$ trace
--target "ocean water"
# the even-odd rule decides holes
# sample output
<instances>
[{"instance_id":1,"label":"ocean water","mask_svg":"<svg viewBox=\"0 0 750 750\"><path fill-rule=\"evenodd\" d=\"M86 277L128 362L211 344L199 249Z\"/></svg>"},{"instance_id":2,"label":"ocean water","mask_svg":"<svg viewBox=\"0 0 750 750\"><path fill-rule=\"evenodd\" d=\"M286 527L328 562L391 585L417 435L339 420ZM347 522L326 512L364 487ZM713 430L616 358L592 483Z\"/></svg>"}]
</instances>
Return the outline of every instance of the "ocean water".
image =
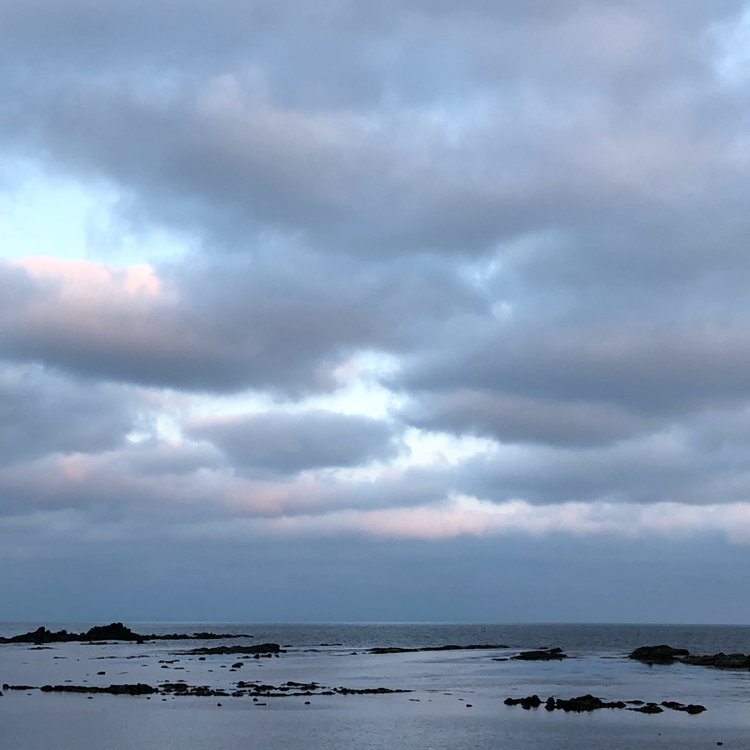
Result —
<instances>
[{"instance_id":1,"label":"ocean water","mask_svg":"<svg viewBox=\"0 0 750 750\"><path fill-rule=\"evenodd\" d=\"M239 680L278 685L291 681L357 689L382 687L412 691L380 695L291 696L253 701L247 697L134 696L94 695L5 690L0 698L0 750L173 748L181 750L288 748L292 750L475 748L499 748L532 750L594 748L668 748L750 748L750 673L675 664L649 667L626 658L637 646L667 643L698 653L750 652L750 627L665 625L343 624L126 623L141 633L201 632L253 634L245 643L277 642L287 650L277 658L248 659L233 673L236 655L190 655L178 653L192 647L240 643L235 640L89 644L65 643L38 650L27 644L0 644L0 682L35 686L66 683L99 686L121 683L179 681L231 691ZM503 705L504 698L534 694L564 698L590 693L607 700L675 701L705 705L707 710L697 716L668 710L656 715L609 709L579 714ZM412 648L445 645L504 644L507 648L372 655L365 650L379 645ZM553 662L496 661L524 649L559 645L571 658ZM85 632L93 623L0 623L0 635L12 635L45 626Z\"/></svg>"}]
</instances>

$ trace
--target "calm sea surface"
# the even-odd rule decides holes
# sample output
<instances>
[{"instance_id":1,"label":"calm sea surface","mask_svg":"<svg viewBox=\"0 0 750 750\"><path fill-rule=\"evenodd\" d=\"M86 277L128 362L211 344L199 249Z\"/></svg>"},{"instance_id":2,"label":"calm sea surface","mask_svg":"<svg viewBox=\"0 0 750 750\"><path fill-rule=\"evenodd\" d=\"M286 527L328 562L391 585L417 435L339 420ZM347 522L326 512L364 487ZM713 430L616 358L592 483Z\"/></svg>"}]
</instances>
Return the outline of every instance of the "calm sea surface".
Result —
<instances>
[{"instance_id":1,"label":"calm sea surface","mask_svg":"<svg viewBox=\"0 0 750 750\"><path fill-rule=\"evenodd\" d=\"M288 748L292 750L335 750L346 748L500 748L532 750L593 748L669 748L750 748L750 673L680 665L650 667L625 658L636 646L666 643L698 653L750 652L750 627L665 625L351 624L126 623L141 633L249 633L248 640L90 644L65 643L38 650L27 644L0 644L0 682L19 685L70 684L93 686L143 682L153 685L176 680L231 691L239 679L280 685L288 681L315 682L328 687L405 689L408 693L270 698L254 702L247 697L183 697L94 695L5 690L0 698L0 750L173 748L181 750ZM651 716L619 709L577 714L504 706L503 699L533 694L568 698L589 692L607 700L675 701L704 704L708 710L697 716L671 711ZM196 656L176 653L194 646L279 642L286 650L279 658L247 660L232 673L233 655ZM506 646L494 649L374 655L364 650L379 646L414 648L448 644ZM557 662L498 661L523 649L560 645L571 658ZM13 635L44 626L85 632L93 623L34 623L0 623L0 635Z\"/></svg>"}]
</instances>

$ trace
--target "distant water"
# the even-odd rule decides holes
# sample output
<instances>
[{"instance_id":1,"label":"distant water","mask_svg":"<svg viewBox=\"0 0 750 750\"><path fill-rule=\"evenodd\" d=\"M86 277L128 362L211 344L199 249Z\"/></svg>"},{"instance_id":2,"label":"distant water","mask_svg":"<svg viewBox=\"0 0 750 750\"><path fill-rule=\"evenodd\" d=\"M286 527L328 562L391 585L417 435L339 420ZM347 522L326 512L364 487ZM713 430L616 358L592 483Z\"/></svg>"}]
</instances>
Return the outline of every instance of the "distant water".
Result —
<instances>
[{"instance_id":1,"label":"distant water","mask_svg":"<svg viewBox=\"0 0 750 750\"><path fill-rule=\"evenodd\" d=\"M6 691L0 699L0 750L35 750L39 748L129 750L151 747L185 750L280 748L287 750L437 749L576 750L584 747L699 750L723 741L723 750L748 747L750 732L750 674L681 665L649 667L625 658L637 646L664 643L689 649L692 653L750 652L750 626L511 624L359 624L127 623L135 631L145 633L248 633L254 637L244 643L277 642L287 649L279 658L251 660L232 673L233 656L210 655L203 660L176 652L197 645L218 645L225 641L190 643L160 641L143 644L53 644L51 648L35 649L26 644L0 645L0 682L32 685L65 684L101 685L185 680L189 685L208 685L231 692L239 679L278 685L290 680L361 689L383 686L413 691L386 695L325 696L274 698L253 703L249 698L145 697ZM590 692L608 700L672 700L706 705L708 710L697 717L670 711L652 716L617 709L579 715L504 706L503 698L533 694L566 698ZM385 646L410 648L446 645L506 645L504 649L372 655L366 649ZM560 662L497 661L524 649L558 645L572 657ZM54 630L85 631L94 623L0 623L0 636L14 635L44 625Z\"/></svg>"}]
</instances>

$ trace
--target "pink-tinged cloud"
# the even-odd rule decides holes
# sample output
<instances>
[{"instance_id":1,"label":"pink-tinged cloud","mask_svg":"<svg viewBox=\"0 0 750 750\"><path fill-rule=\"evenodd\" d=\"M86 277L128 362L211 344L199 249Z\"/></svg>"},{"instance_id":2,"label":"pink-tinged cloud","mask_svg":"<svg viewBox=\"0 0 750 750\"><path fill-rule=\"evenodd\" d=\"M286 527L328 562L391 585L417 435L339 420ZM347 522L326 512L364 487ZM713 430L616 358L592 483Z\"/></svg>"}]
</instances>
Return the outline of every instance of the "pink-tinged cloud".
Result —
<instances>
[{"instance_id":1,"label":"pink-tinged cloud","mask_svg":"<svg viewBox=\"0 0 750 750\"><path fill-rule=\"evenodd\" d=\"M532 505L522 501L513 501L497 505L461 497L440 506L365 510L352 509L315 516L288 516L263 522L272 532L285 536L318 536L352 534L364 534L375 538L405 540L438 540L466 536L481 536L514 534L540 536L559 534L586 536L612 536L636 539L657 536L671 538L683 538L706 533L722 533L733 543L750 544L750 503L698 506L675 503L656 503L652 505L640 505L605 503L568 503L546 506Z\"/></svg>"},{"instance_id":2,"label":"pink-tinged cloud","mask_svg":"<svg viewBox=\"0 0 750 750\"><path fill-rule=\"evenodd\" d=\"M352 307L348 295L340 300L328 284L314 285L293 266L262 274L240 259L235 268L187 271L166 278L147 265L116 268L100 263L27 257L14 262L0 261L0 349L5 357L55 367L80 376L183 390L223 392L257 388L298 395L312 391L329 391L340 384L335 375L337 368L362 346L381 335L378 322L367 311Z\"/></svg>"},{"instance_id":3,"label":"pink-tinged cloud","mask_svg":"<svg viewBox=\"0 0 750 750\"><path fill-rule=\"evenodd\" d=\"M96 262L80 259L65 259L42 256L29 256L8 261L9 265L23 268L36 279L56 282L59 286L60 297L64 299L89 298L111 299L126 296L132 297L140 295L154 297L164 294L164 285L152 266L145 264L116 267L100 262Z\"/></svg>"}]
</instances>

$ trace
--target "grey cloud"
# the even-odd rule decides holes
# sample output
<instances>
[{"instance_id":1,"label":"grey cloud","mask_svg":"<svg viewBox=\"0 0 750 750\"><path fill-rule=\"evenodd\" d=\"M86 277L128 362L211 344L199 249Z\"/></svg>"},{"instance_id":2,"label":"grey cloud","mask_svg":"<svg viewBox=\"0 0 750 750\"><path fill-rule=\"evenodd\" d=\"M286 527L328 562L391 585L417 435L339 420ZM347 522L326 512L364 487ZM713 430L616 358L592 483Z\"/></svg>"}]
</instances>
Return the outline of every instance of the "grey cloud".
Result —
<instances>
[{"instance_id":1,"label":"grey cloud","mask_svg":"<svg viewBox=\"0 0 750 750\"><path fill-rule=\"evenodd\" d=\"M454 391L416 395L412 404L404 410L403 415L408 422L422 429L447 431L459 434L469 433L494 438L502 442L522 442L582 446L620 440L653 428L655 421L633 415L615 406L599 403L544 399L487 390L470 390L458 389Z\"/></svg>"},{"instance_id":2,"label":"grey cloud","mask_svg":"<svg viewBox=\"0 0 750 750\"><path fill-rule=\"evenodd\" d=\"M105 65L103 74L91 77L89 64L50 75L6 79L9 100L15 102L0 126L10 142L47 154L73 172L114 181L129 195L134 207L154 221L195 231L215 245L245 246L262 231L304 236L317 250L371 253L445 251L481 254L500 242L543 226L570 229L574 248L593 221L607 227L624 209L662 213L671 193L701 190L711 169L724 176L710 182L741 195L729 168L714 168L742 128L735 97L716 91L702 45L676 43L705 31L706 18L692 5L670 4L670 14L646 6L575 4L563 11L545 2L520 13L506 5L476 4L459 12L417 4L368 10L343 2L310 14L278 4L220 4L207 15L201 7L172 16L171 3L156 4L121 19L85 4L70 9L70 17L111 30L170 18L171 44L192 60L199 57L183 34L199 26L210 40L227 36L235 41L210 52L219 62L209 72L186 60L178 74L162 61L163 80L132 63ZM615 73L599 62L611 52L606 44L593 47L575 70L559 70L605 28L619 44L624 18L649 31L662 53L677 58L683 76L687 50L702 49L686 87L670 66L641 49L619 61ZM332 100L293 100L285 92L333 91L340 81L320 74L319 64L344 71L361 69L375 91L366 108L359 105L357 79ZM40 4L9 13L8 28L18 22L29 36L56 16ZM261 38L269 32L273 43L242 44L235 38L238 26ZM141 58L160 60L160 46L146 34ZM62 26L58 37L70 40L69 58L75 61L76 33ZM724 18L740 7L728 2L711 17ZM622 104L623 88L637 82L632 99ZM657 90L644 96L642 82L647 75ZM297 51L323 63L293 60ZM659 244L665 241L664 227L652 235ZM113 44L127 60L128 44ZM710 98L710 119L702 112ZM654 77L661 65L669 75ZM420 87L431 92L420 100Z\"/></svg>"},{"instance_id":3,"label":"grey cloud","mask_svg":"<svg viewBox=\"0 0 750 750\"><path fill-rule=\"evenodd\" d=\"M410 388L449 392L455 388L477 388L498 394L511 393L540 400L540 407L549 399L578 403L598 403L629 411L642 417L657 416L668 418L726 400L742 400L750 397L750 337L741 320L725 324L691 324L688 320L679 325L648 326L644 323L548 328L541 331L522 325L488 335L477 343L469 342L449 359L437 351L405 369L402 382ZM581 414L585 422L585 408Z\"/></svg>"},{"instance_id":4,"label":"grey cloud","mask_svg":"<svg viewBox=\"0 0 750 750\"><path fill-rule=\"evenodd\" d=\"M455 471L453 482L463 491L494 502L519 499L536 504L554 504L564 502L648 503L671 502L699 505L744 502L750 489L750 473L737 461L737 451L731 452L727 446L709 448L696 442L688 429L674 429L609 445L584 448L540 447L508 450L505 446L469 460Z\"/></svg>"},{"instance_id":5,"label":"grey cloud","mask_svg":"<svg viewBox=\"0 0 750 750\"><path fill-rule=\"evenodd\" d=\"M229 457L236 468L260 469L283 473L292 473L310 469L329 467L350 467L391 458L398 452L393 426L379 420L357 415L346 415L319 410L298 413L264 412L226 418L214 418L195 422L188 426L187 433L191 438L212 442Z\"/></svg>"},{"instance_id":6,"label":"grey cloud","mask_svg":"<svg viewBox=\"0 0 750 750\"><path fill-rule=\"evenodd\" d=\"M197 234L213 247L249 250L263 235L300 238L320 251L367 254L442 251L477 253L529 226L528 196L513 196L510 185L518 186L514 175L498 176L494 164L504 151L477 164L477 150L485 146L483 137L473 150L446 143L444 135L419 113L375 127L345 111L320 112L282 108L230 75L177 93L123 82L64 80L28 92L10 91L8 96L19 103L0 124L12 144L33 140L23 148L48 151L70 171L84 178L108 179L126 193L131 220L144 216L154 223ZM467 158L474 163L471 174L466 173Z\"/></svg>"},{"instance_id":7,"label":"grey cloud","mask_svg":"<svg viewBox=\"0 0 750 750\"><path fill-rule=\"evenodd\" d=\"M265 471L243 472L238 459L236 468L211 447L190 442L173 444L151 440L93 454L49 455L0 468L0 517L31 522L38 514L71 514L79 532L110 533L118 538L147 528L149 534L180 533L180 529L198 528L202 536L212 536L212 527L218 527L217 540L225 537L235 518L252 520L318 516L337 511L361 511L439 503L447 497L445 473L428 468L389 469L370 479L341 478L327 473L285 476L279 472L298 472L308 460L305 455L296 462L288 449L285 455L268 457ZM318 467L320 463L354 461L356 457L340 442L336 451L318 451ZM390 455L391 445L366 445L361 440L358 461ZM326 428L328 438L343 425L376 431L372 424L357 418L348 421L342 417L340 423ZM348 438L357 446L357 434ZM310 436L310 416L305 431Z\"/></svg>"},{"instance_id":8,"label":"grey cloud","mask_svg":"<svg viewBox=\"0 0 750 750\"><path fill-rule=\"evenodd\" d=\"M212 471L224 468L225 463L220 453L208 445L198 445L181 441L172 443L150 438L129 447L128 451L122 456L121 461L124 471L137 476L162 478L168 481L171 476L186 476L207 470Z\"/></svg>"},{"instance_id":9,"label":"grey cloud","mask_svg":"<svg viewBox=\"0 0 750 750\"><path fill-rule=\"evenodd\" d=\"M58 282L34 282L24 277L24 294L13 294L16 271L9 273L11 293L0 301L0 340L6 357L38 361L95 377L202 390L237 390L245 387L260 386L289 391L333 387L331 370L339 364L346 351L377 338L376 324L322 287L311 287L302 279L287 278L284 290L276 289L272 278L260 276L245 267L240 280L219 274L204 277L198 272L187 287L179 290L178 299L134 296L115 299L61 297Z\"/></svg>"},{"instance_id":10,"label":"grey cloud","mask_svg":"<svg viewBox=\"0 0 750 750\"><path fill-rule=\"evenodd\" d=\"M5 362L0 372L0 465L43 456L49 453L96 453L121 446L130 431L148 426L149 400L130 388L83 382L49 373L39 366L14 367Z\"/></svg>"},{"instance_id":11,"label":"grey cloud","mask_svg":"<svg viewBox=\"0 0 750 750\"><path fill-rule=\"evenodd\" d=\"M0 263L0 282L5 293L0 298L0 343L6 357L60 367L84 376L183 389L226 392L256 387L294 396L336 388L334 369L357 351L409 347L446 315L475 314L486 304L469 283L452 275L452 267L417 260L374 269L345 262L324 263L296 251L276 264L261 253L254 259L235 258L215 264L196 262L190 271L164 272L162 291L154 294L85 295L67 294L60 278L34 278L19 268ZM113 284L122 283L114 273Z\"/></svg>"},{"instance_id":12,"label":"grey cloud","mask_svg":"<svg viewBox=\"0 0 750 750\"><path fill-rule=\"evenodd\" d=\"M738 20L742 2L408 2L295 4L286 2L136 3L32 1L0 4L0 142L6 155L18 154L96 190L103 183L120 197L118 218L126 226L168 227L195 250L178 265L158 269L169 294L150 298L66 299L56 282L42 281L4 264L0 267L0 344L4 357L70 372L90 384L90 409L80 405L79 387L54 385L56 416L46 420L37 406L18 407L19 384L4 390L14 432L0 435L14 461L38 459L1 474L4 512L54 507L143 518L161 511L165 529L182 517L206 522L235 512L248 518L435 503L460 490L498 502L519 497L538 504L575 500L723 502L747 498L746 434L729 410L744 414L750 397L750 312L747 301L747 83L727 83L717 71L716 23ZM402 417L425 429L484 435L504 444L456 467L390 473L371 483L337 481L319 471L306 485L298 477L256 476L259 467L282 474L391 458L395 427L351 417L267 415L227 425L194 426L191 434L215 444L170 446L153 441L121 448L133 411L102 380L223 393L254 389L292 400L337 387L336 367L361 351L390 354L400 369L387 383L409 404ZM100 451L112 452L68 467L46 452Z\"/></svg>"}]
</instances>

